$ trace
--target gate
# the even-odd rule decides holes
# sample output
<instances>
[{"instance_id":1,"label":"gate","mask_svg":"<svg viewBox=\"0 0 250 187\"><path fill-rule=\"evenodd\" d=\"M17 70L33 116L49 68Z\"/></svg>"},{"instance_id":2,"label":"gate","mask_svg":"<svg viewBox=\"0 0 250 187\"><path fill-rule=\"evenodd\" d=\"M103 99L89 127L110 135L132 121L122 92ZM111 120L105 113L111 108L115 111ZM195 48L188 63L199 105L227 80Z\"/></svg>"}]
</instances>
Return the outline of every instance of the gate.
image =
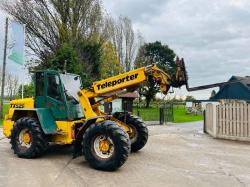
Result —
<instances>
[{"instance_id":1,"label":"gate","mask_svg":"<svg viewBox=\"0 0 250 187\"><path fill-rule=\"evenodd\" d=\"M173 122L174 120L174 113L173 108L174 104L172 103L166 103L165 106L165 122Z\"/></svg>"},{"instance_id":2,"label":"gate","mask_svg":"<svg viewBox=\"0 0 250 187\"><path fill-rule=\"evenodd\" d=\"M143 119L141 120L147 121L151 121L153 125L154 124L160 124L162 125L167 123L168 122L173 122L174 120L174 115L173 108L174 104L172 102L168 102L166 103L156 104L152 104L149 109L143 107L138 103L135 105L133 113L139 117ZM148 110L152 112L151 113L149 112L148 111Z\"/></svg>"},{"instance_id":3,"label":"gate","mask_svg":"<svg viewBox=\"0 0 250 187\"><path fill-rule=\"evenodd\" d=\"M160 124L162 125L168 122L172 122L174 121L173 110L173 104L174 103L171 102L163 104L160 108Z\"/></svg>"}]
</instances>

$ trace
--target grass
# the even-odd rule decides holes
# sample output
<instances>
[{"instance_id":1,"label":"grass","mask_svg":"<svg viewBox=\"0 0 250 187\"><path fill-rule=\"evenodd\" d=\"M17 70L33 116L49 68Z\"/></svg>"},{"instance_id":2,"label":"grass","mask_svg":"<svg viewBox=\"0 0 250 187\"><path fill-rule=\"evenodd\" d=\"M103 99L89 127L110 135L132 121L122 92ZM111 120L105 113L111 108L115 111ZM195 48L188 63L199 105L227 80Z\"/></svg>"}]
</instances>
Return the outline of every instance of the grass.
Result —
<instances>
[{"instance_id":1,"label":"grass","mask_svg":"<svg viewBox=\"0 0 250 187\"><path fill-rule=\"evenodd\" d=\"M9 108L9 104L4 104L3 111L4 115L7 113ZM0 125L1 127L3 123L3 119L0 119Z\"/></svg>"},{"instance_id":2,"label":"grass","mask_svg":"<svg viewBox=\"0 0 250 187\"><path fill-rule=\"evenodd\" d=\"M186 111L185 107L183 107L177 106L179 107L174 107L174 121L175 123L190 122L203 120L203 115L187 114L186 115Z\"/></svg>"},{"instance_id":3,"label":"grass","mask_svg":"<svg viewBox=\"0 0 250 187\"><path fill-rule=\"evenodd\" d=\"M177 105L179 106L174 106L173 113L174 111L174 121L172 122L178 123L187 122L198 121L203 120L203 115L186 114L186 110L184 106ZM139 109L140 117L145 121L159 121L159 108L153 107L151 108L141 108ZM139 115L137 113L137 108L134 108L133 110L135 115Z\"/></svg>"},{"instance_id":4,"label":"grass","mask_svg":"<svg viewBox=\"0 0 250 187\"><path fill-rule=\"evenodd\" d=\"M184 106L177 105L179 106L174 106L174 122L177 123L188 122L204 120L202 115L186 114L186 110ZM149 108L140 108L139 111L140 115L139 116L145 121L159 121L159 108L153 107ZM4 115L7 113L9 108L9 104L4 104ZM137 114L137 110L136 106L133 110L135 115L139 115ZM0 119L0 127L2 124L2 119Z\"/></svg>"},{"instance_id":5,"label":"grass","mask_svg":"<svg viewBox=\"0 0 250 187\"><path fill-rule=\"evenodd\" d=\"M139 110L139 114L137 114L137 109L135 108L133 108L133 113L138 116L139 116L145 121L158 121L159 119L159 108L140 108Z\"/></svg>"}]
</instances>

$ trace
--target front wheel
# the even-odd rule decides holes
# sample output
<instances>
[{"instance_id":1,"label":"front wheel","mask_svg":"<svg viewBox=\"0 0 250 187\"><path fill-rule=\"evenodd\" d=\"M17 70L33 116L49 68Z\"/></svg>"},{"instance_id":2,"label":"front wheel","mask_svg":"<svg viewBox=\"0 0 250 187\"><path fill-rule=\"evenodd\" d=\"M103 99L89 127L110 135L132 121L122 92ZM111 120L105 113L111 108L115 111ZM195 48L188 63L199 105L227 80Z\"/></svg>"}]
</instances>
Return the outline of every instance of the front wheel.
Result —
<instances>
[{"instance_id":1,"label":"front wheel","mask_svg":"<svg viewBox=\"0 0 250 187\"><path fill-rule=\"evenodd\" d=\"M83 136L83 152L86 159L93 168L100 170L106 170L111 171L117 169L123 165L127 159L130 151L130 141L127 133L112 121L107 120L102 122L91 125L86 131Z\"/></svg>"},{"instance_id":2,"label":"front wheel","mask_svg":"<svg viewBox=\"0 0 250 187\"><path fill-rule=\"evenodd\" d=\"M18 155L18 157L27 158L34 158L42 155L47 149L49 144L48 143L46 139L45 135L42 130L39 123L36 119L27 117L25 117L16 121L11 133L11 140L10 142L14 151L14 153Z\"/></svg>"}]
</instances>

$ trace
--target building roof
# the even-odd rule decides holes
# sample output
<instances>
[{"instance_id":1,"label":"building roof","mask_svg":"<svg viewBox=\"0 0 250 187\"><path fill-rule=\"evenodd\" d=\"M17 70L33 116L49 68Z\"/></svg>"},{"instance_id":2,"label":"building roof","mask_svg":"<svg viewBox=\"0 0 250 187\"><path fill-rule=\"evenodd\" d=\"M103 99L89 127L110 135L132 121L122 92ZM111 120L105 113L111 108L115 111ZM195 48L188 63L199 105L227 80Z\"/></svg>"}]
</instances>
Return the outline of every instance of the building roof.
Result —
<instances>
[{"instance_id":1,"label":"building roof","mask_svg":"<svg viewBox=\"0 0 250 187\"><path fill-rule=\"evenodd\" d=\"M139 98L139 96L138 92L127 92L127 93L120 95L119 98Z\"/></svg>"},{"instance_id":2,"label":"building roof","mask_svg":"<svg viewBox=\"0 0 250 187\"><path fill-rule=\"evenodd\" d=\"M250 101L250 76L242 77L237 76L233 76L228 80L231 81L237 81L231 84L227 84L223 86L221 86L219 91L218 92L214 97L210 98L211 100L230 99L238 99Z\"/></svg>"},{"instance_id":3,"label":"building roof","mask_svg":"<svg viewBox=\"0 0 250 187\"><path fill-rule=\"evenodd\" d=\"M250 91L250 76L241 77L239 76L233 76L228 80L231 81L238 80L240 84L242 84L244 86Z\"/></svg>"}]
</instances>

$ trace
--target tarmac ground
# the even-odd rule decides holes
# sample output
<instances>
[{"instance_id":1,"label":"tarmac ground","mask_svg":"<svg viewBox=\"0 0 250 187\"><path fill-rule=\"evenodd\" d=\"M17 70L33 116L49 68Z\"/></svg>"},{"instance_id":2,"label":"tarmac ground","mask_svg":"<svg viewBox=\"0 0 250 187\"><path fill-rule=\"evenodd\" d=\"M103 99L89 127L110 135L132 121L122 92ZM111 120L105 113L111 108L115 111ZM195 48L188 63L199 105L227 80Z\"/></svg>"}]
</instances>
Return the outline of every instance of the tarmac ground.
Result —
<instances>
[{"instance_id":1,"label":"tarmac ground","mask_svg":"<svg viewBox=\"0 0 250 187\"><path fill-rule=\"evenodd\" d=\"M208 135L204 134L202 130L203 126L202 122L194 122L194 123L148 126L150 135L147 145L142 150L137 153L131 153L127 161L119 170L112 172L105 172L92 169L82 156L72 160L72 147L68 146L52 146L45 155L37 159L22 159L17 157L10 148L9 140L4 138L0 127L0 186L16 186L40 186L44 187L49 186L115 186L113 187L122 186L148 186L152 187L163 186L168 186L172 187L177 186L214 186L226 187L233 186L250 186L250 144L239 142L214 139Z\"/></svg>"}]
</instances>

